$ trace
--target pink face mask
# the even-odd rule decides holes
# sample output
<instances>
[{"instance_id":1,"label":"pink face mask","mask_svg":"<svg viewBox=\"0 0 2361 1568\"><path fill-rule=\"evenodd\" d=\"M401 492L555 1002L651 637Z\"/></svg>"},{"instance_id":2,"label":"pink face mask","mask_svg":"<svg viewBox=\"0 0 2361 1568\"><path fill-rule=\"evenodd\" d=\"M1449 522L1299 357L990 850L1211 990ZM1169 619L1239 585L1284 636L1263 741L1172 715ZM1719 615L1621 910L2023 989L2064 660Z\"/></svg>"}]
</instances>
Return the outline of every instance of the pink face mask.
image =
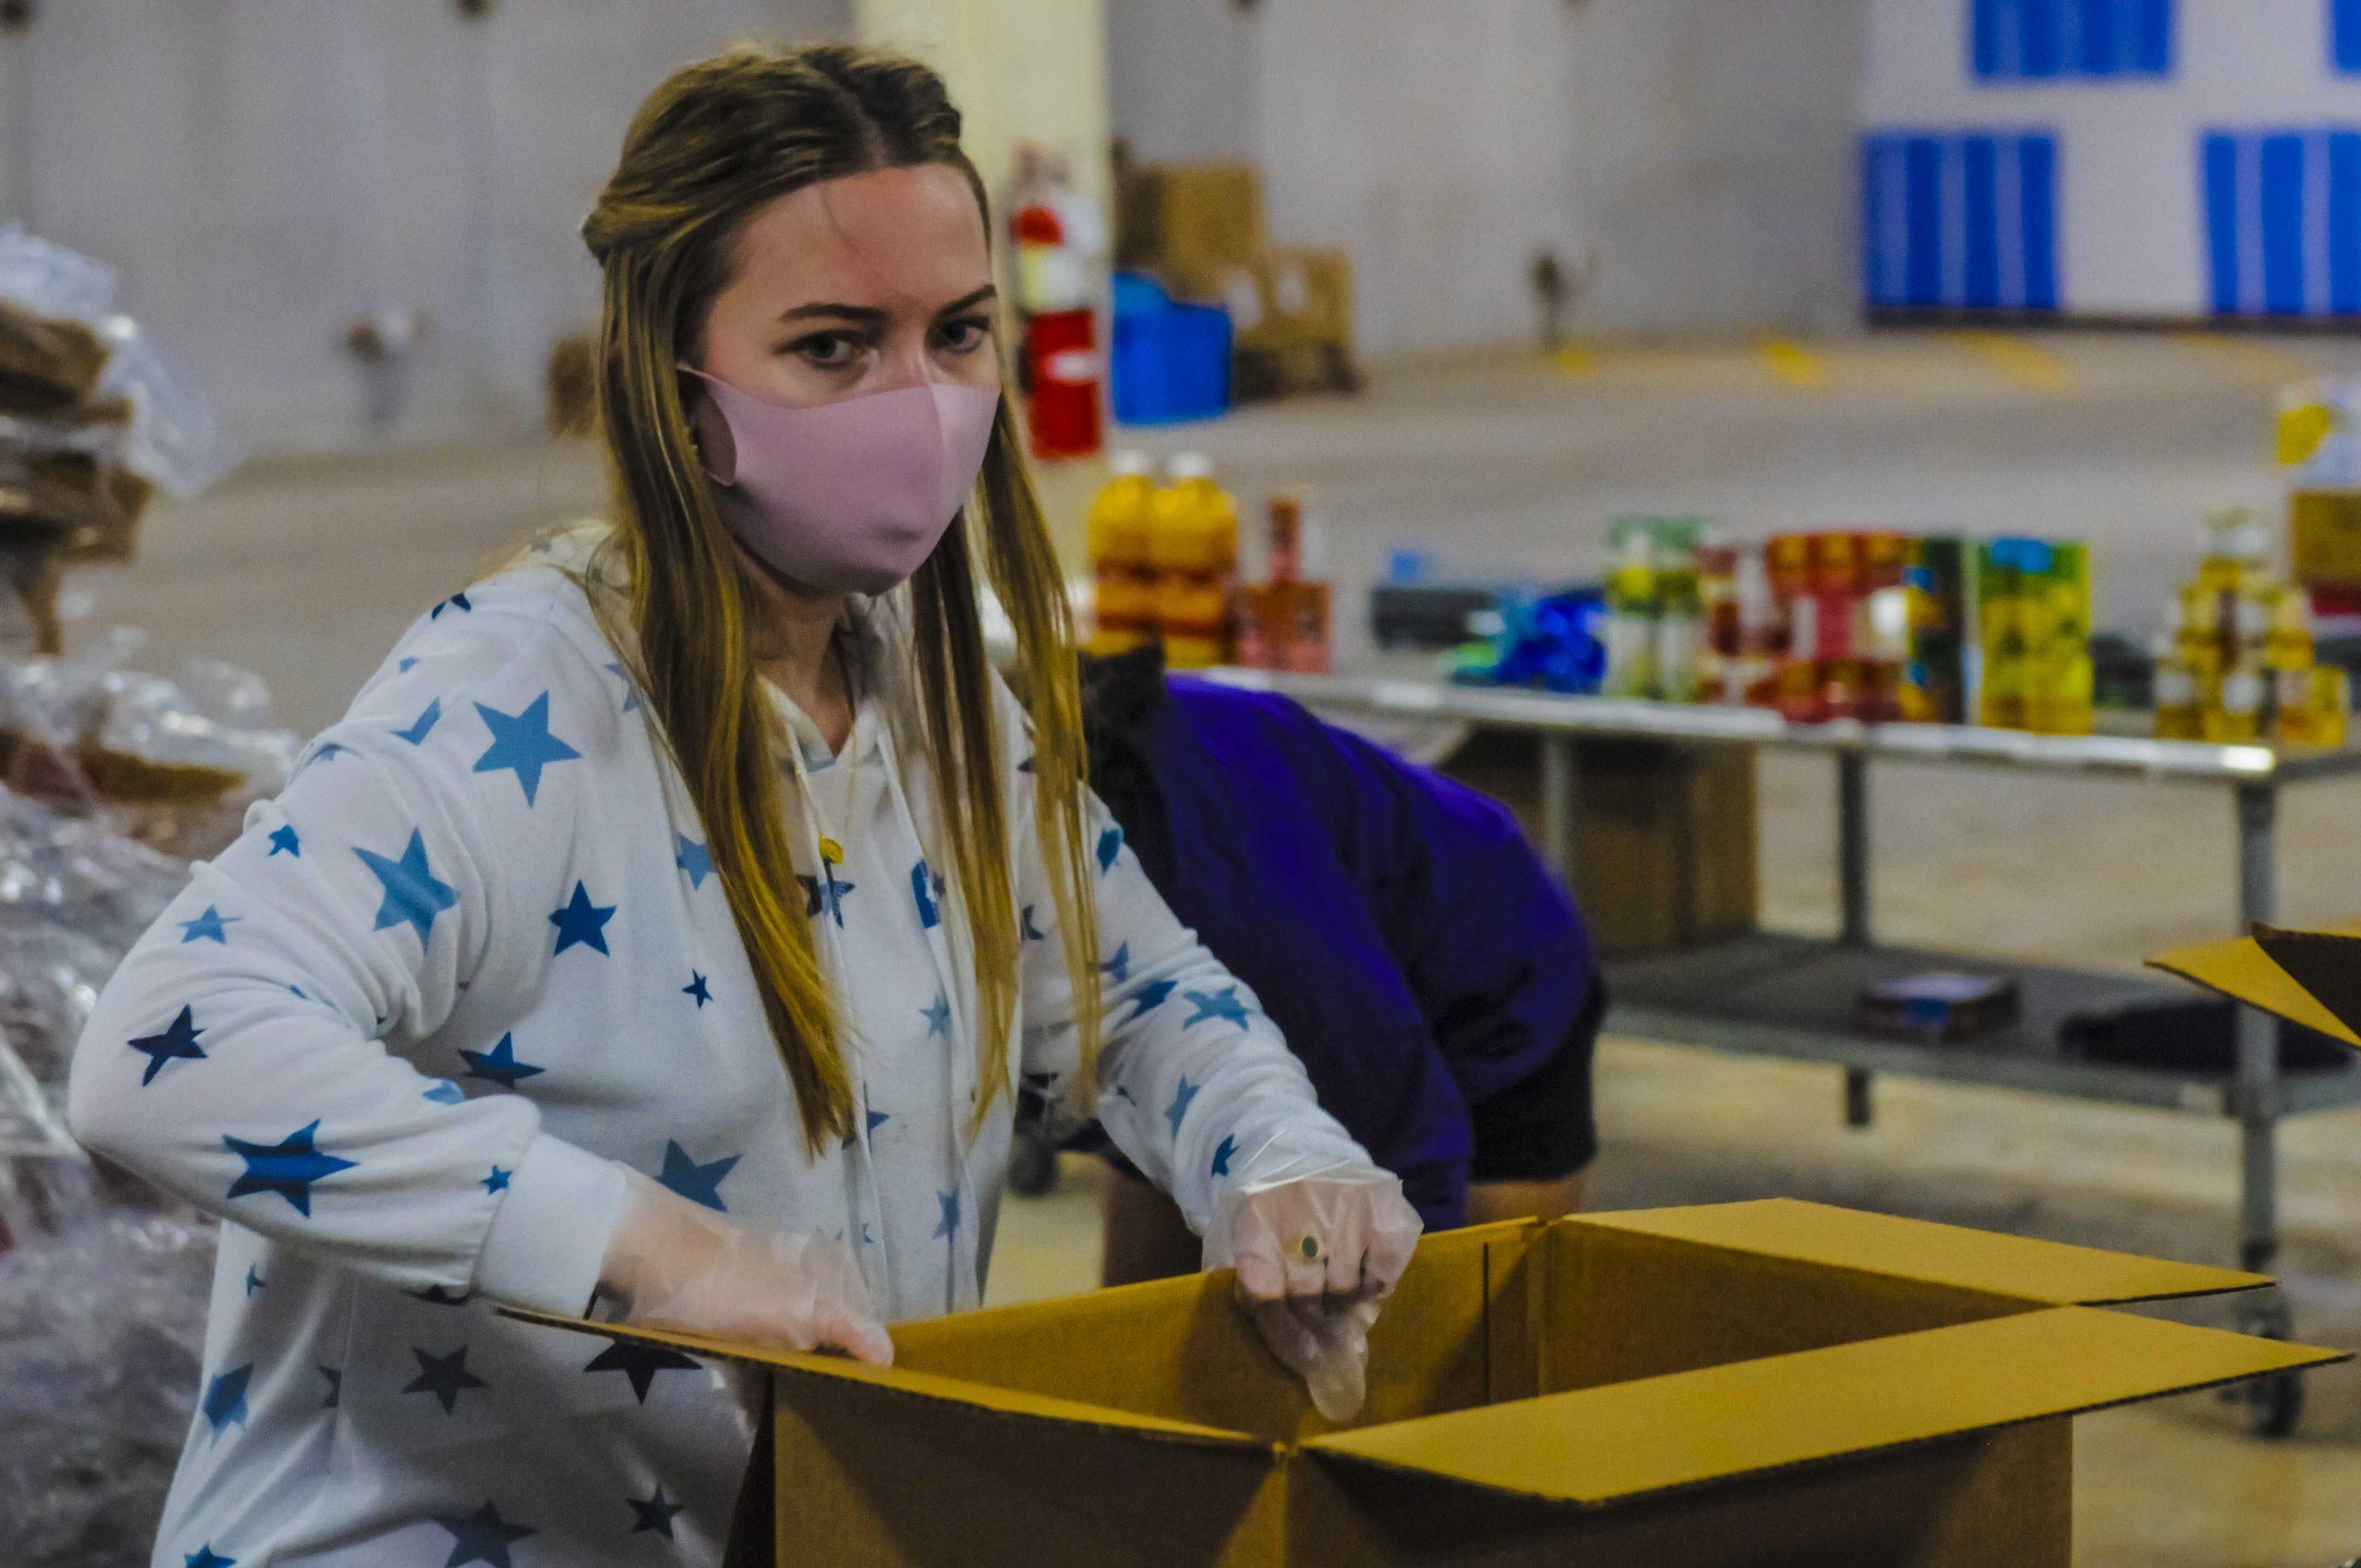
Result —
<instances>
[{"instance_id":1,"label":"pink face mask","mask_svg":"<svg viewBox=\"0 0 2361 1568\"><path fill-rule=\"evenodd\" d=\"M749 550L791 582L815 592L880 594L909 578L931 554L972 490L988 447L999 403L999 392L933 382L803 409L772 404L690 367L681 367L703 382L721 420L696 421L722 518Z\"/></svg>"}]
</instances>

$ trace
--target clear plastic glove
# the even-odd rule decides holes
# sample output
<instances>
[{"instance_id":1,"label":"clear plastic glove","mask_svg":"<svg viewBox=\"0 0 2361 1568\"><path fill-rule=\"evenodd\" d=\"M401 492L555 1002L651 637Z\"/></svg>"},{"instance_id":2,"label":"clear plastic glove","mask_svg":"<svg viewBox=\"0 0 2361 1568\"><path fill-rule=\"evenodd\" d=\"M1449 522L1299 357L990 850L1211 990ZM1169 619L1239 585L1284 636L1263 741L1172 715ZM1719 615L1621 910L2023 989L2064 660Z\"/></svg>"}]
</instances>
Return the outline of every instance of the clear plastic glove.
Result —
<instances>
[{"instance_id":1,"label":"clear plastic glove","mask_svg":"<svg viewBox=\"0 0 2361 1568\"><path fill-rule=\"evenodd\" d=\"M1398 1177L1364 1164L1265 1183L1240 1182L1226 1195L1204 1236L1204 1266L1235 1268L1237 1298L1275 1355L1305 1381L1315 1408L1331 1422L1347 1422L1358 1413L1366 1397L1369 1331L1415 1249L1424 1223L1406 1198Z\"/></svg>"},{"instance_id":2,"label":"clear plastic glove","mask_svg":"<svg viewBox=\"0 0 2361 1568\"><path fill-rule=\"evenodd\" d=\"M602 1262L600 1288L624 1303L621 1322L700 1333L794 1350L833 1350L880 1366L892 1364L893 1346L856 1263L842 1242L815 1231L780 1232L744 1228L634 1171L629 1175L625 1209Z\"/></svg>"}]
</instances>

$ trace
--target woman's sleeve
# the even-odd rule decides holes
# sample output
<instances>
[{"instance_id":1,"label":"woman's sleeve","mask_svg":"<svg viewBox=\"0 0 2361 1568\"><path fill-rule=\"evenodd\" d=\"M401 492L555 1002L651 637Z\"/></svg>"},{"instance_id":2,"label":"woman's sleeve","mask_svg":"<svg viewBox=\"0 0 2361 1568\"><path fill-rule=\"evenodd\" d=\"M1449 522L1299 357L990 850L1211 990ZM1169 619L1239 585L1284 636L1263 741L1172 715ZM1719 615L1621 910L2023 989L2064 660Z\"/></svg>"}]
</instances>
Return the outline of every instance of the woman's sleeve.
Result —
<instances>
[{"instance_id":1,"label":"woman's sleeve","mask_svg":"<svg viewBox=\"0 0 2361 1568\"><path fill-rule=\"evenodd\" d=\"M345 719L314 742L282 794L250 810L243 837L217 859L196 866L189 886L133 949L101 993L74 1056L68 1112L84 1145L219 1217L407 1289L481 1290L497 1299L568 1313L584 1308L623 1194L622 1168L542 1132L536 1106L511 1091L470 1097L388 1046L432 1037L495 944L548 937L518 927L571 835L588 730L613 720L591 705L599 694L543 647L518 654L513 638L427 631L405 640L412 657L369 685Z\"/></svg>"},{"instance_id":2,"label":"woman's sleeve","mask_svg":"<svg viewBox=\"0 0 2361 1568\"><path fill-rule=\"evenodd\" d=\"M1094 797L1087 814L1101 960L1105 1026L1096 1104L1100 1122L1122 1154L1175 1200L1193 1228L1203 1232L1234 1182L1259 1183L1371 1163L1368 1153L1318 1103L1309 1077L1248 987L1233 977L1172 913L1104 808ZM1025 1087L1044 1099L1058 1099L1077 1063L1073 992L1038 848L1020 862L1020 901L1024 908Z\"/></svg>"}]
</instances>

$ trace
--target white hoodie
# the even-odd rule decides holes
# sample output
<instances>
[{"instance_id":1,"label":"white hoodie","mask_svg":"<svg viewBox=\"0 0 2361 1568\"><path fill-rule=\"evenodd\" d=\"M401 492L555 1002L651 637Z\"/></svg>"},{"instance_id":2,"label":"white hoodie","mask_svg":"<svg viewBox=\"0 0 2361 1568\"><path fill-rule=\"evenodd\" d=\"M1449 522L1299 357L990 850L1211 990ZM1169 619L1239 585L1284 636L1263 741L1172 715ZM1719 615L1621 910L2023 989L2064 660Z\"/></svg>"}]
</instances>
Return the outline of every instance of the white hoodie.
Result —
<instances>
[{"instance_id":1,"label":"white hoodie","mask_svg":"<svg viewBox=\"0 0 2361 1568\"><path fill-rule=\"evenodd\" d=\"M684 1357L517 1324L489 1302L585 1312L630 1166L744 1224L841 1234L893 1321L979 1304L1010 1140L1014 1096L1003 1095L972 1139L977 995L907 688L907 647L886 600L845 633L860 695L853 734L836 759L789 704L789 802L813 930L848 1020L860 1081L860 1134L813 1159L688 793L577 583L551 560L506 573L441 603L415 624L296 772L136 947L101 995L73 1066L73 1125L89 1146L224 1218L198 1405L153 1554L158 1568L297 1563L576 1565L717 1560L751 1438L723 1372ZM1250 1151L1362 1161L1254 1001L1178 922L1092 802L1108 1030L1097 1109L1119 1146L1202 1226ZM1051 1087L1076 1062L1067 974L1033 822L1025 718L999 693L1014 884L1026 931L1012 1077Z\"/></svg>"}]
</instances>

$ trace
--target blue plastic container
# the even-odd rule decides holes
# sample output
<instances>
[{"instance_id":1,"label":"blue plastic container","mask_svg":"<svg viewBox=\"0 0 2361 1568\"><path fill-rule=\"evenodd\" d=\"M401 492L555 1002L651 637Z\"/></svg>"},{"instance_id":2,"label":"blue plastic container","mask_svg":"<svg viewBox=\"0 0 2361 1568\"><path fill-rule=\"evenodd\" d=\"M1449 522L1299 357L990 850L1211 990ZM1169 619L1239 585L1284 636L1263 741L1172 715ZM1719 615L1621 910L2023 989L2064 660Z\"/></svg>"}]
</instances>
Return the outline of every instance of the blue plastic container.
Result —
<instances>
[{"instance_id":1,"label":"blue plastic container","mask_svg":"<svg viewBox=\"0 0 2361 1568\"><path fill-rule=\"evenodd\" d=\"M1216 418L1230 409L1231 322L1225 308L1174 302L1154 279L1138 274L1118 272L1114 279L1111 373L1114 419L1126 425L1165 424Z\"/></svg>"}]
</instances>

